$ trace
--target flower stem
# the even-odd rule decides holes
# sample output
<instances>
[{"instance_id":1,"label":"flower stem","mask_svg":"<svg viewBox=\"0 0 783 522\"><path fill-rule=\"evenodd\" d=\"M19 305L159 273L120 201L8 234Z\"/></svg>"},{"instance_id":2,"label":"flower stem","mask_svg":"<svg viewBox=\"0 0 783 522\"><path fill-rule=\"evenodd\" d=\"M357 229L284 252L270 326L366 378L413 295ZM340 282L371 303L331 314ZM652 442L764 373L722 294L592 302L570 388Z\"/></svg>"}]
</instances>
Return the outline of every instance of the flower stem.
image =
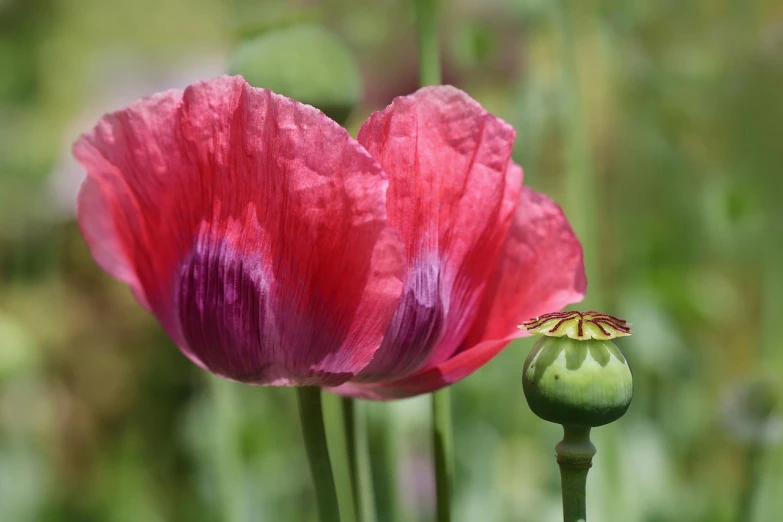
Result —
<instances>
[{"instance_id":1,"label":"flower stem","mask_svg":"<svg viewBox=\"0 0 783 522\"><path fill-rule=\"evenodd\" d=\"M452 437L450 391L446 388L432 394L432 427L433 457L435 470L437 503L437 522L451 522L451 506L450 499L453 477ZM441 75L438 22L438 0L412 0L416 20L419 56L419 64L420 82L422 86L439 84L442 80Z\"/></svg>"},{"instance_id":2,"label":"flower stem","mask_svg":"<svg viewBox=\"0 0 783 522\"><path fill-rule=\"evenodd\" d=\"M214 425L214 433L216 449L214 463L218 484L221 519L226 522L237 522L242 520L239 498L241 488L240 479L242 472L242 466L237 445L237 431L238 419L234 383L209 375L208 379L213 407Z\"/></svg>"},{"instance_id":3,"label":"flower stem","mask_svg":"<svg viewBox=\"0 0 783 522\"><path fill-rule=\"evenodd\" d=\"M300 418L306 451L315 488L318 513L320 522L340 522L340 516L336 489L331 467L323 418L320 387L297 387L297 395L299 406Z\"/></svg>"},{"instance_id":4,"label":"flower stem","mask_svg":"<svg viewBox=\"0 0 783 522\"><path fill-rule=\"evenodd\" d=\"M449 388L445 388L432 394L432 416L433 428L432 433L433 450L436 484L437 510L437 522L451 522L451 506L450 499L453 480L453 466L451 405Z\"/></svg>"},{"instance_id":5,"label":"flower stem","mask_svg":"<svg viewBox=\"0 0 783 522\"><path fill-rule=\"evenodd\" d=\"M382 414L380 431L376 426L374 441L377 441L376 452L381 457L376 460L377 465L375 477L381 487L378 491L378 510L381 522L401 522L403 518L401 512L402 508L399 497L398 486L399 482L398 469L402 451L396 412L392 407L391 403L383 404L380 410Z\"/></svg>"},{"instance_id":6,"label":"flower stem","mask_svg":"<svg viewBox=\"0 0 783 522\"><path fill-rule=\"evenodd\" d=\"M420 82L421 86L441 84L441 75L437 4L438 0L413 0L413 5L417 29Z\"/></svg>"},{"instance_id":7,"label":"flower stem","mask_svg":"<svg viewBox=\"0 0 783 522\"><path fill-rule=\"evenodd\" d=\"M560 85L559 92L562 104L559 113L564 144L565 182L565 210L583 246L587 278L591 283L590 293L582 303L587 309L600 309L602 305L601 287L599 273L600 264L598 242L598 195L595 189L597 185L591 157L589 134L580 92L580 81L577 63L576 47L572 16L572 2L568 0L557 0L552 3L554 22L554 27L559 38Z\"/></svg>"},{"instance_id":8,"label":"flower stem","mask_svg":"<svg viewBox=\"0 0 783 522\"><path fill-rule=\"evenodd\" d=\"M755 494L760 482L761 476L761 469L763 450L760 444L755 443L751 443L746 452L743 472L744 480L740 492L738 509L735 520L738 522L747 522L753 520Z\"/></svg>"},{"instance_id":9,"label":"flower stem","mask_svg":"<svg viewBox=\"0 0 783 522\"><path fill-rule=\"evenodd\" d=\"M357 522L354 506L353 491L351 480L350 460L348 454L348 443L344 419L343 398L332 394L323 394L322 399L323 416L332 472L336 487L341 518L341 522Z\"/></svg>"},{"instance_id":10,"label":"flower stem","mask_svg":"<svg viewBox=\"0 0 783 522\"><path fill-rule=\"evenodd\" d=\"M370 463L366 413L364 404L348 397L342 399L343 414L350 478L357 522L376 522L376 514Z\"/></svg>"},{"instance_id":11,"label":"flower stem","mask_svg":"<svg viewBox=\"0 0 783 522\"><path fill-rule=\"evenodd\" d=\"M590 427L582 427L563 426L564 432L563 440L556 445L557 461L560 468L564 522L585 522L587 518L586 511L586 481L589 469L592 465L592 459L597 450L590 440Z\"/></svg>"},{"instance_id":12,"label":"flower stem","mask_svg":"<svg viewBox=\"0 0 783 522\"><path fill-rule=\"evenodd\" d=\"M559 40L560 83L559 92L562 102L559 113L564 145L564 209L583 247L585 270L591 289L580 306L593 310L605 308L605 292L601 269L604 256L600 247L601 229L608 224L601 222L600 208L604 208L602 193L596 189L601 185L592 159L589 125L580 87L581 81L578 64L578 47L573 15L578 2L571 0L557 0L552 3L554 29ZM600 432L606 453L602 459L609 487L605 491L620 491L622 487L619 476L619 455L616 442L616 427L608 426Z\"/></svg>"},{"instance_id":13,"label":"flower stem","mask_svg":"<svg viewBox=\"0 0 783 522\"><path fill-rule=\"evenodd\" d=\"M354 511L357 517L357 521L361 521L362 511L361 509L362 501L359 490L359 474L356 450L357 443L356 438L356 421L355 419L356 411L354 399L345 396L341 400L342 412L345 440L349 477L351 485L352 497L354 507Z\"/></svg>"}]
</instances>

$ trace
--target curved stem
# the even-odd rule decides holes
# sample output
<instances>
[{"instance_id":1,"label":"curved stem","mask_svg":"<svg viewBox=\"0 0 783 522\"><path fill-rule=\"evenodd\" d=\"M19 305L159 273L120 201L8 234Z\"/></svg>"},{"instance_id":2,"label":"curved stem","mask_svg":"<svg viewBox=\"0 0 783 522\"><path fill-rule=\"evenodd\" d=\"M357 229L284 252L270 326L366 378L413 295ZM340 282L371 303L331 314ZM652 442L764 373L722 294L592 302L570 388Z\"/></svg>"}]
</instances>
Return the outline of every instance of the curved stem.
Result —
<instances>
[{"instance_id":1,"label":"curved stem","mask_svg":"<svg viewBox=\"0 0 783 522\"><path fill-rule=\"evenodd\" d=\"M358 522L376 522L376 517L370 462L365 405L351 398L344 397L342 401L349 470L356 518Z\"/></svg>"},{"instance_id":2,"label":"curved stem","mask_svg":"<svg viewBox=\"0 0 783 522\"><path fill-rule=\"evenodd\" d=\"M320 522L340 522L340 517L336 489L331 467L323 418L320 387L297 387L297 395L299 406L300 419L306 451L315 488L318 512Z\"/></svg>"},{"instance_id":3,"label":"curved stem","mask_svg":"<svg viewBox=\"0 0 783 522\"><path fill-rule=\"evenodd\" d=\"M592 458L597 452L589 437L590 427L581 427L563 426L564 432L564 439L556 445L557 461L560 467L564 522L585 522L587 518L586 509L586 481L589 470L592 465Z\"/></svg>"},{"instance_id":4,"label":"curved stem","mask_svg":"<svg viewBox=\"0 0 783 522\"><path fill-rule=\"evenodd\" d=\"M448 387L432 394L433 446L433 453L436 482L437 510L437 522L451 522L451 505L450 500L453 481L453 460L451 410L450 391Z\"/></svg>"}]
</instances>

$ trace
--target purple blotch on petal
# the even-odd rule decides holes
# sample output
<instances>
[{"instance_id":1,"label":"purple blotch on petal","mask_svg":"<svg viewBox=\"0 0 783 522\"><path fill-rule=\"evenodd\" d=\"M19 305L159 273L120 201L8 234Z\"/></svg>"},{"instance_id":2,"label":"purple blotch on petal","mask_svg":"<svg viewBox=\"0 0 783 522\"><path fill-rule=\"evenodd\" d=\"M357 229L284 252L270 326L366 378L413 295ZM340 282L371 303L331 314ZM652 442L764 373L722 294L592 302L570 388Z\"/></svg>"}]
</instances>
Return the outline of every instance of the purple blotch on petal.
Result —
<instances>
[{"instance_id":1,"label":"purple blotch on petal","mask_svg":"<svg viewBox=\"0 0 783 522\"><path fill-rule=\"evenodd\" d=\"M386 331L383 342L370 364L352 380L356 382L373 382L377 380L385 381L404 377L416 371L426 363L428 357L434 350L442 337L446 313L441 293L441 278L439 262L432 260L421 260L414 263L407 276L400 302Z\"/></svg>"},{"instance_id":2,"label":"purple blotch on petal","mask_svg":"<svg viewBox=\"0 0 783 522\"><path fill-rule=\"evenodd\" d=\"M351 377L351 373L326 372L318 369L318 354L330 355L339 348L348 333L338 324L326 324L305 310L297 309L295 295L276 297L273 280L258 255L239 255L223 241L210 241L202 238L181 268L178 296L180 319L188 352L214 373L233 380L253 384L276 385L329 385L342 382Z\"/></svg>"}]
</instances>

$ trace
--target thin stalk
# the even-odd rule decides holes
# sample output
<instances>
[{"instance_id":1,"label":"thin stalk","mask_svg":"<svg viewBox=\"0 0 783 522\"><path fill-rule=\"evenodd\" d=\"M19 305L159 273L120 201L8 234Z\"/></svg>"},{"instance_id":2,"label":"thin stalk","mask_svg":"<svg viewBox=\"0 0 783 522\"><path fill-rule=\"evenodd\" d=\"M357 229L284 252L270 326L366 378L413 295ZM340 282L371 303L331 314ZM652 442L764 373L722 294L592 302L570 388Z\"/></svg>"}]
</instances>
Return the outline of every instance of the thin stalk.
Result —
<instances>
[{"instance_id":1,"label":"thin stalk","mask_svg":"<svg viewBox=\"0 0 783 522\"><path fill-rule=\"evenodd\" d=\"M320 522L340 522L340 516L336 488L332 472L324 425L321 398L321 390L317 387L297 387L297 395L299 406L300 418L306 451L315 488L317 507Z\"/></svg>"},{"instance_id":2,"label":"thin stalk","mask_svg":"<svg viewBox=\"0 0 783 522\"><path fill-rule=\"evenodd\" d=\"M753 519L755 499L755 493L759 486L761 479L761 469L763 450L760 444L751 443L747 449L744 466L744 480L740 492L738 508L735 520L738 522L751 522Z\"/></svg>"},{"instance_id":3,"label":"thin stalk","mask_svg":"<svg viewBox=\"0 0 783 522\"><path fill-rule=\"evenodd\" d=\"M783 355L779 349L779 318L783 316L783 272L779 269L783 261L783 246L773 246L771 252L767 252L767 261L764 270L762 305L762 315L759 327L760 333L760 344L761 349L758 355L762 361L774 361L783 364ZM770 226L769 234L781 233Z\"/></svg>"},{"instance_id":4,"label":"thin stalk","mask_svg":"<svg viewBox=\"0 0 783 522\"><path fill-rule=\"evenodd\" d=\"M560 119L564 142L565 184L564 196L565 210L583 246L587 278L590 283L590 293L583 303L586 309L601 309L602 300L599 267L597 228L597 184L595 179L590 150L590 143L580 91L580 85L576 54L575 40L569 0L556 0L553 4L554 26L559 39L560 85L559 93L561 98Z\"/></svg>"},{"instance_id":5,"label":"thin stalk","mask_svg":"<svg viewBox=\"0 0 783 522\"><path fill-rule=\"evenodd\" d=\"M453 451L450 391L448 387L432 394L432 420L433 424L432 435L433 453L436 483L437 513L436 522L451 522L451 504L450 500L453 483Z\"/></svg>"},{"instance_id":6,"label":"thin stalk","mask_svg":"<svg viewBox=\"0 0 783 522\"><path fill-rule=\"evenodd\" d=\"M772 251L768 253L763 279L762 312L760 323L758 328L760 337L756 356L757 364L763 365L775 361L780 361L777 338L779 319L783 313L783 277L779 268L782 257L780 247L773 247ZM756 492L760 488L762 481L762 467L765 457L765 449L761 441L750 441L746 448L744 458L743 482L739 492L737 513L735 518L736 522L749 522L753 520ZM760 425L765 425L772 413L772 408L758 420ZM779 367L779 364L771 364L771 367Z\"/></svg>"},{"instance_id":7,"label":"thin stalk","mask_svg":"<svg viewBox=\"0 0 783 522\"><path fill-rule=\"evenodd\" d=\"M590 289L587 296L580 305L581 309L605 309L605 292L601 273L602 259L599 236L602 225L599 221L599 208L605 208L601 201L602 194L597 188L602 185L596 176L591 153L590 135L580 88L580 78L578 66L576 38L572 13L578 2L571 0L557 0L552 3L553 24L558 40L558 56L560 64L560 81L559 92L562 103L560 110L560 126L563 132L564 148L564 209L583 247L585 270ZM617 426L608 426L601 431L602 447L606 447L606 453L602 459L605 472L611 486L607 491L622 487L619 477L619 454L617 448ZM611 502L604 502L607 511L619 515L622 508L614 496Z\"/></svg>"},{"instance_id":8,"label":"thin stalk","mask_svg":"<svg viewBox=\"0 0 783 522\"><path fill-rule=\"evenodd\" d=\"M357 522L354 506L354 494L351 479L351 465L348 453L348 436L346 432L343 398L333 394L323 394L322 403L324 422L333 477L336 486L341 517L341 522Z\"/></svg>"},{"instance_id":9,"label":"thin stalk","mask_svg":"<svg viewBox=\"0 0 783 522\"><path fill-rule=\"evenodd\" d=\"M436 482L437 522L451 522L451 504L450 499L453 481L453 464L451 410L450 392L447 388L432 394L432 432L433 454ZM420 84L423 86L440 84L442 79L440 60L438 21L438 0L412 0L416 20L418 45Z\"/></svg>"},{"instance_id":10,"label":"thin stalk","mask_svg":"<svg viewBox=\"0 0 783 522\"><path fill-rule=\"evenodd\" d=\"M357 517L357 521L361 521L362 511L361 507L362 503L359 490L359 472L356 452L357 440L356 442L355 403L352 398L344 397L341 400L347 460L349 476L351 487L354 510Z\"/></svg>"},{"instance_id":11,"label":"thin stalk","mask_svg":"<svg viewBox=\"0 0 783 522\"><path fill-rule=\"evenodd\" d=\"M391 402L381 405L378 411L382 414L381 419L381 426L375 426L371 440L376 443L372 454L378 456L373 469L375 481L380 487L376 490L378 493L377 504L380 522L399 522L403 521L402 512L398 489L399 479L398 465L403 452L396 413Z\"/></svg>"},{"instance_id":12,"label":"thin stalk","mask_svg":"<svg viewBox=\"0 0 783 522\"><path fill-rule=\"evenodd\" d=\"M441 83L441 73L439 43L438 16L438 0L413 0L413 7L416 20L418 47L420 84L424 86L429 85L436 85Z\"/></svg>"},{"instance_id":13,"label":"thin stalk","mask_svg":"<svg viewBox=\"0 0 783 522\"><path fill-rule=\"evenodd\" d=\"M556 445L557 462L560 468L563 509L563 516L564 522L586 522L587 518L586 503L586 481L589 470L592 465L592 459L596 452L595 448L590 439L590 427L579 427L563 426L564 432L563 440Z\"/></svg>"},{"instance_id":14,"label":"thin stalk","mask_svg":"<svg viewBox=\"0 0 783 522\"><path fill-rule=\"evenodd\" d=\"M354 506L357 522L377 522L371 472L369 451L366 413L364 404L350 398L343 398L342 402L349 470L353 496Z\"/></svg>"},{"instance_id":15,"label":"thin stalk","mask_svg":"<svg viewBox=\"0 0 783 522\"><path fill-rule=\"evenodd\" d=\"M779 268L783 255L783 249L776 246L768 253L763 273L763 290L761 307L762 313L758 328L760 340L756 354L757 364L764 365L769 365L776 368L782 360L778 347L778 330L779 318L783 313L783 276ZM735 519L738 522L749 522L753 520L756 495L756 491L760 489L763 477L762 465L765 459L765 449L762 441L752 441L747 444L744 457L743 480L738 499L738 506ZM759 421L759 425L764 425L772 413L771 409ZM768 234L774 233L774 225L770 224Z\"/></svg>"},{"instance_id":16,"label":"thin stalk","mask_svg":"<svg viewBox=\"0 0 783 522\"><path fill-rule=\"evenodd\" d=\"M217 478L221 518L225 522L237 522L242 520L241 503L238 498L241 493L241 484L242 466L240 454L237 444L237 432L238 418L234 384L209 374L208 379L213 407L214 425L213 423L216 449L215 456L213 463Z\"/></svg>"}]
</instances>

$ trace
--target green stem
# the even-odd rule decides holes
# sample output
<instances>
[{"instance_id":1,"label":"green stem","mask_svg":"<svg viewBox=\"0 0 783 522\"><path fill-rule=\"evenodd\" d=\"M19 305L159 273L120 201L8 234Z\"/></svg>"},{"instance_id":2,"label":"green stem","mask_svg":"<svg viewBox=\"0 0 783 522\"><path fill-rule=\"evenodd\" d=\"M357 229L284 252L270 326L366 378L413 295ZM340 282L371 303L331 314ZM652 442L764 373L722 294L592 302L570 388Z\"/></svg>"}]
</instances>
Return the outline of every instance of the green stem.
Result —
<instances>
[{"instance_id":1,"label":"green stem","mask_svg":"<svg viewBox=\"0 0 783 522\"><path fill-rule=\"evenodd\" d=\"M450 391L448 387L432 394L433 450L436 484L437 510L437 522L451 522L451 505L450 500L453 481L453 452Z\"/></svg>"},{"instance_id":2,"label":"green stem","mask_svg":"<svg viewBox=\"0 0 783 522\"><path fill-rule=\"evenodd\" d=\"M214 433L216 448L214 463L217 478L220 504L221 520L225 522L237 522L243 519L240 509L241 503L238 498L241 490L240 478L242 473L242 466L237 441L237 432L238 418L234 384L210 374L208 378L214 411Z\"/></svg>"},{"instance_id":3,"label":"green stem","mask_svg":"<svg viewBox=\"0 0 783 522\"><path fill-rule=\"evenodd\" d=\"M565 210L583 246L587 278L591 283L590 293L583 302L582 306L588 309L601 309L601 287L599 275L599 263L597 229L597 195L590 149L590 143L581 96L570 0L556 0L553 4L554 23L556 32L559 37L560 87L561 106L559 114L564 143L565 181Z\"/></svg>"},{"instance_id":4,"label":"green stem","mask_svg":"<svg viewBox=\"0 0 783 522\"><path fill-rule=\"evenodd\" d=\"M586 483L588 472L592 464L592 459L596 452L595 448L590 439L590 427L583 427L563 426L564 432L563 440L556 445L557 461L560 468L564 522L583 522L587 521L586 506Z\"/></svg>"},{"instance_id":5,"label":"green stem","mask_svg":"<svg viewBox=\"0 0 783 522\"><path fill-rule=\"evenodd\" d=\"M373 431L375 436L371 439L378 443L374 453L380 456L376 461L377 465L374 476L377 484L381 487L377 490L379 494L377 500L381 522L401 522L402 516L398 490L398 467L402 452L396 413L391 403L382 404L379 410L382 414L380 430L377 425Z\"/></svg>"},{"instance_id":6,"label":"green stem","mask_svg":"<svg viewBox=\"0 0 783 522\"><path fill-rule=\"evenodd\" d=\"M356 423L355 419L356 411L354 399L347 397L342 397L341 400L347 460L349 476L351 487L354 510L358 522L361 522L362 512L361 506L362 502L359 490L359 473L356 450L357 443L356 438Z\"/></svg>"},{"instance_id":7,"label":"green stem","mask_svg":"<svg viewBox=\"0 0 783 522\"><path fill-rule=\"evenodd\" d=\"M343 398L342 402L349 470L357 522L376 522L376 516L370 462L365 405L350 398Z\"/></svg>"},{"instance_id":8,"label":"green stem","mask_svg":"<svg viewBox=\"0 0 783 522\"><path fill-rule=\"evenodd\" d=\"M606 303L601 269L603 256L600 246L600 230L608 223L601 223L599 208L604 208L601 192L597 189L602 185L595 172L591 152L590 135L580 88L580 79L577 55L577 42L572 14L578 3L573 0L557 0L552 3L554 29L559 40L560 83L559 92L562 102L560 109L560 127L563 133L565 174L564 179L564 209L583 247L585 270L590 290L580 306L586 309L601 310ZM605 474L611 487L606 489L606 494L623 488L619 476L619 454L615 443L617 426L608 426L600 432L606 451L602 459Z\"/></svg>"},{"instance_id":9,"label":"green stem","mask_svg":"<svg viewBox=\"0 0 783 522\"><path fill-rule=\"evenodd\" d=\"M435 470L437 503L437 522L451 522L451 507L450 498L453 480L453 463L450 390L446 388L432 394L432 425L433 457ZM441 74L438 23L438 0L412 0L416 20L419 56L420 85L424 86L441 84Z\"/></svg>"},{"instance_id":10,"label":"green stem","mask_svg":"<svg viewBox=\"0 0 783 522\"><path fill-rule=\"evenodd\" d=\"M336 489L331 467L323 418L320 387L297 387L297 395L302 429L306 451L315 488L318 513L320 522L340 522L340 516Z\"/></svg>"},{"instance_id":11,"label":"green stem","mask_svg":"<svg viewBox=\"0 0 783 522\"><path fill-rule=\"evenodd\" d=\"M323 416L332 471L336 487L341 517L341 522L357 522L356 515L354 508L353 489L351 481L351 465L348 453L348 441L346 430L343 403L343 398L333 394L323 394L322 399Z\"/></svg>"},{"instance_id":12,"label":"green stem","mask_svg":"<svg viewBox=\"0 0 783 522\"><path fill-rule=\"evenodd\" d=\"M413 0L413 5L417 29L420 81L421 86L441 84L441 70L440 61L437 0Z\"/></svg>"},{"instance_id":13,"label":"green stem","mask_svg":"<svg viewBox=\"0 0 783 522\"><path fill-rule=\"evenodd\" d=\"M779 269L783 261L783 246L774 246L768 254L762 285L764 292L761 305L762 313L761 322L759 326L761 341L759 345L761 349L758 355L762 361L775 361L783 364L783 355L779 349L779 318L783 316L783 272ZM774 227L769 226L771 235Z\"/></svg>"},{"instance_id":14,"label":"green stem","mask_svg":"<svg viewBox=\"0 0 783 522\"><path fill-rule=\"evenodd\" d=\"M761 445L751 443L747 450L745 457L744 473L744 481L740 492L739 503L737 513L735 520L738 522L751 522L753 518L755 494L760 482L761 476L761 468L763 451Z\"/></svg>"}]
</instances>

